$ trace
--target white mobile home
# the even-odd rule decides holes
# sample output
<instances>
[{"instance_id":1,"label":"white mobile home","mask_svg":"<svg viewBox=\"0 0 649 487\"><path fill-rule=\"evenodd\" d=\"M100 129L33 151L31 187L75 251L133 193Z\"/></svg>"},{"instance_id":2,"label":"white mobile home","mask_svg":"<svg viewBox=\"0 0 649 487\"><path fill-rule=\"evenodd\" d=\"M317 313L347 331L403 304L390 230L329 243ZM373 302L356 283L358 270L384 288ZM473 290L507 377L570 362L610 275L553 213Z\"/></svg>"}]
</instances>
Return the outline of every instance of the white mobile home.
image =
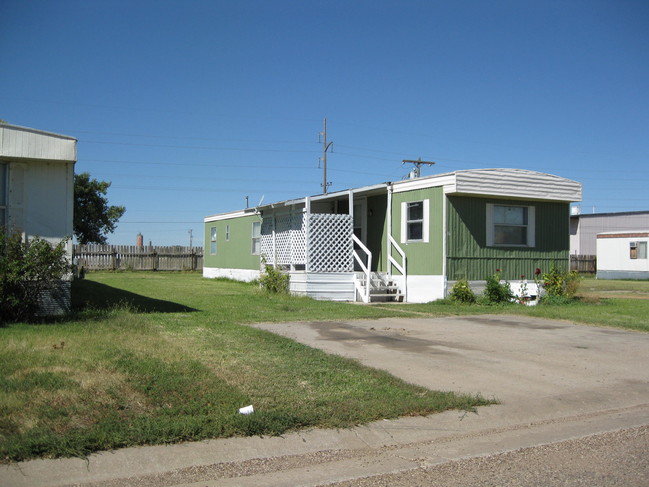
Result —
<instances>
[{"instance_id":1,"label":"white mobile home","mask_svg":"<svg viewBox=\"0 0 649 487\"><path fill-rule=\"evenodd\" d=\"M643 231L609 232L597 234L597 279L649 279L649 262L647 248L649 240L649 230Z\"/></svg>"},{"instance_id":2,"label":"white mobile home","mask_svg":"<svg viewBox=\"0 0 649 487\"><path fill-rule=\"evenodd\" d=\"M40 237L55 245L73 233L74 181L74 165L76 161L76 139L74 138L33 129L6 124L0 124L0 226L23 234L25 239ZM43 312L56 313L68 309L70 300L70 282L62 282L60 296L52 296ZM68 247L68 257L72 257L72 246L70 241Z\"/></svg>"}]
</instances>

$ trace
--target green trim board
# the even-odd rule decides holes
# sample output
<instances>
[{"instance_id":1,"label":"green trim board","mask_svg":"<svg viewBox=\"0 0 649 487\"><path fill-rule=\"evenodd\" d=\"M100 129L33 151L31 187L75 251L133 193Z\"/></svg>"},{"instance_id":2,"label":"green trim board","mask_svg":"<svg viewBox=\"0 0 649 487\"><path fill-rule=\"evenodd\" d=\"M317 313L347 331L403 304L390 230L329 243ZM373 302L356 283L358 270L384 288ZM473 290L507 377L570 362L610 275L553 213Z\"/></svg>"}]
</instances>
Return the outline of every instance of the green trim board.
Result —
<instances>
[{"instance_id":1,"label":"green trim board","mask_svg":"<svg viewBox=\"0 0 649 487\"><path fill-rule=\"evenodd\" d=\"M259 215L247 215L213 221L205 222L205 243L204 268L244 269L258 270L260 266L260 256L252 253L253 222L261 222ZM212 255L211 250L211 240L212 228L216 228L216 253Z\"/></svg>"},{"instance_id":2,"label":"green trim board","mask_svg":"<svg viewBox=\"0 0 649 487\"><path fill-rule=\"evenodd\" d=\"M531 279L537 267L546 272L553 263L565 269L569 261L569 202L554 202L515 200L461 196L448 196L447 213L447 279L454 280L465 278L471 280L482 280L500 269L504 279L520 279L523 275ZM534 247L500 246L487 246L487 205L534 206Z\"/></svg>"}]
</instances>

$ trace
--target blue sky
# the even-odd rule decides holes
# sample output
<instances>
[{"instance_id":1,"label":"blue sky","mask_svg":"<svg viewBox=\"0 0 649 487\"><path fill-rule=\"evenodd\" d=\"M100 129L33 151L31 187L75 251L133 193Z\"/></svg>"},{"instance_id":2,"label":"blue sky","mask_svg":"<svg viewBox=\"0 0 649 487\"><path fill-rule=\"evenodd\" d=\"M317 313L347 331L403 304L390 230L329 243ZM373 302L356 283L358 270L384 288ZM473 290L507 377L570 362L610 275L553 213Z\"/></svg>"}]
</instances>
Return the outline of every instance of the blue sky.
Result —
<instances>
[{"instance_id":1,"label":"blue sky","mask_svg":"<svg viewBox=\"0 0 649 487\"><path fill-rule=\"evenodd\" d=\"M247 195L251 205L322 193L322 170L318 167L323 148L318 139L325 116L334 151L327 156L330 191L402 179L409 170L400 164L403 159L433 160L438 165L423 170L424 175L471 168L512 167L546 172L583 182L582 212L649 210L649 2L644 0L480 1L271 1L47 1L3 0L0 4L0 118L12 123L78 137L78 171L111 182L109 202L128 208L109 243L134 245L139 231L155 245L188 245L190 228L196 245L203 241L203 216L244 208Z\"/></svg>"}]
</instances>

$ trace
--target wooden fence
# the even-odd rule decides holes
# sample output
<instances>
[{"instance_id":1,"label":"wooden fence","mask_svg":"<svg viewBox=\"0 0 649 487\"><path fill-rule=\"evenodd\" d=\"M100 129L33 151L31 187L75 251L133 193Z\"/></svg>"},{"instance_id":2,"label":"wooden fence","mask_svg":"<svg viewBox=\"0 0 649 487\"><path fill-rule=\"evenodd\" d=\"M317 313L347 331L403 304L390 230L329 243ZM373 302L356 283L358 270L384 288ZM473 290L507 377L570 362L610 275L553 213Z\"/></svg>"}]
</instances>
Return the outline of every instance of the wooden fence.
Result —
<instances>
[{"instance_id":1,"label":"wooden fence","mask_svg":"<svg viewBox=\"0 0 649 487\"><path fill-rule=\"evenodd\" d=\"M575 270L581 273L596 273L597 269L596 262L596 255L570 255L570 269Z\"/></svg>"},{"instance_id":2,"label":"wooden fence","mask_svg":"<svg viewBox=\"0 0 649 487\"><path fill-rule=\"evenodd\" d=\"M118 270L193 271L202 269L203 263L203 249L199 247L168 246L164 247L150 246L134 246L98 245L75 245L73 251L73 260L77 265L79 269L90 270Z\"/></svg>"}]
</instances>

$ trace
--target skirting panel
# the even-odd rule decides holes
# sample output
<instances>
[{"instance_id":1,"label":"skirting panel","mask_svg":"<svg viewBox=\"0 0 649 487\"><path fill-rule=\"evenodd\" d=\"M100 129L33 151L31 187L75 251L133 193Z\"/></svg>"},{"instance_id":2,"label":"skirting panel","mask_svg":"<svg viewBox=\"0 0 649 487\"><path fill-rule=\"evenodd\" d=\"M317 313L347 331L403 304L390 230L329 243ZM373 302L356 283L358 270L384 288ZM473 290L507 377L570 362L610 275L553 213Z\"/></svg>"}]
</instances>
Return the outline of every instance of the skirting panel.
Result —
<instances>
[{"instance_id":1,"label":"skirting panel","mask_svg":"<svg viewBox=\"0 0 649 487\"><path fill-rule=\"evenodd\" d=\"M354 272L325 273L290 272L290 293L307 296L320 300L347 301L355 301Z\"/></svg>"},{"instance_id":2,"label":"skirting panel","mask_svg":"<svg viewBox=\"0 0 649 487\"><path fill-rule=\"evenodd\" d=\"M260 270L238 269L210 268L203 267L203 278L225 278L247 282L253 281L260 278Z\"/></svg>"},{"instance_id":3,"label":"skirting panel","mask_svg":"<svg viewBox=\"0 0 649 487\"><path fill-rule=\"evenodd\" d=\"M430 275L411 275L407 277L407 291L406 302L415 303L424 303L444 298L446 288L444 276ZM392 275L391 279L397 284L402 292L404 292L404 276Z\"/></svg>"},{"instance_id":4,"label":"skirting panel","mask_svg":"<svg viewBox=\"0 0 649 487\"><path fill-rule=\"evenodd\" d=\"M596 276L597 279L622 279L641 280L645 280L649 279L649 271L627 271L605 270L598 270Z\"/></svg>"}]
</instances>

